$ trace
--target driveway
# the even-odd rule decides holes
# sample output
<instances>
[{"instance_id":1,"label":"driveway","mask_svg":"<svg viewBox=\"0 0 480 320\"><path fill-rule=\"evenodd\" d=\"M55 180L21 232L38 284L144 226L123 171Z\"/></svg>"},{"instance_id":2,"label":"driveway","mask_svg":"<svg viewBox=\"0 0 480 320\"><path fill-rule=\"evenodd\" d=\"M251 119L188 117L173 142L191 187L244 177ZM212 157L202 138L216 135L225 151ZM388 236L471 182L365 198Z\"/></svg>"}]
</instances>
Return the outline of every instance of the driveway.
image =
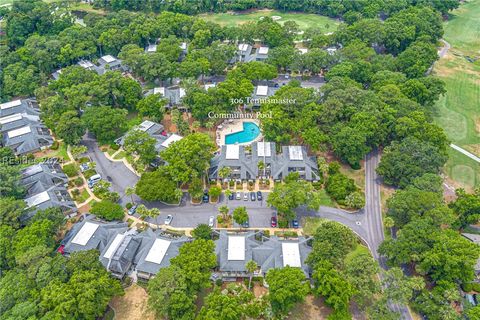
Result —
<instances>
[{"instance_id":1,"label":"driveway","mask_svg":"<svg viewBox=\"0 0 480 320\"><path fill-rule=\"evenodd\" d=\"M133 187L139 179L139 177L131 171L121 162L117 162L111 161L105 157L104 153L100 150L96 141L92 135L87 134L82 140L81 144L86 146L89 150L87 152L92 161L96 162L96 169L103 179L111 183L112 190L118 193L121 197L119 203L123 205L131 201L130 197L125 195L125 191L127 187Z\"/></svg>"}]
</instances>

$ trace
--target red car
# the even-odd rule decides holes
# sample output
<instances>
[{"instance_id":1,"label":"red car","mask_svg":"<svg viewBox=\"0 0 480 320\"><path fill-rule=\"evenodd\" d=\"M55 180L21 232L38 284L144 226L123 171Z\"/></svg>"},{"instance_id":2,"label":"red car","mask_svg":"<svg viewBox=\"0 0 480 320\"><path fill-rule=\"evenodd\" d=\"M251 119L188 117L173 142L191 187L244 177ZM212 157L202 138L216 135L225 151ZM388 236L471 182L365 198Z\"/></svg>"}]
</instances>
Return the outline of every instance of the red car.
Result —
<instances>
[{"instance_id":1,"label":"red car","mask_svg":"<svg viewBox=\"0 0 480 320\"><path fill-rule=\"evenodd\" d=\"M273 227L273 228L277 227L277 220L276 216L272 216L271 219L271 227Z\"/></svg>"}]
</instances>

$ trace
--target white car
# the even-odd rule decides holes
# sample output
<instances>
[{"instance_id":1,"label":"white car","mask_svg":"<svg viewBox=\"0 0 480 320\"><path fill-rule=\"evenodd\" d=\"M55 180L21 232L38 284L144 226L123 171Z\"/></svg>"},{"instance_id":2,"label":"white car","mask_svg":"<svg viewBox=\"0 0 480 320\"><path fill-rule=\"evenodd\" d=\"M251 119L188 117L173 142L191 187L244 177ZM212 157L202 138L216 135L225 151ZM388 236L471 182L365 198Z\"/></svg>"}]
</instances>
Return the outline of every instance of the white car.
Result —
<instances>
[{"instance_id":1,"label":"white car","mask_svg":"<svg viewBox=\"0 0 480 320\"><path fill-rule=\"evenodd\" d=\"M244 192L244 196L243 199L244 201L248 201L249 199L249 194L246 192Z\"/></svg>"},{"instance_id":2,"label":"white car","mask_svg":"<svg viewBox=\"0 0 480 320\"><path fill-rule=\"evenodd\" d=\"M236 192L236 200L241 200L241 193L240 192Z\"/></svg>"},{"instance_id":3,"label":"white car","mask_svg":"<svg viewBox=\"0 0 480 320\"><path fill-rule=\"evenodd\" d=\"M210 216L208 225L210 226L208 227L214 227L215 219L215 217L214 216Z\"/></svg>"},{"instance_id":4,"label":"white car","mask_svg":"<svg viewBox=\"0 0 480 320\"><path fill-rule=\"evenodd\" d=\"M165 225L170 225L173 219L173 216L171 215L167 215L166 219L165 220Z\"/></svg>"}]
</instances>

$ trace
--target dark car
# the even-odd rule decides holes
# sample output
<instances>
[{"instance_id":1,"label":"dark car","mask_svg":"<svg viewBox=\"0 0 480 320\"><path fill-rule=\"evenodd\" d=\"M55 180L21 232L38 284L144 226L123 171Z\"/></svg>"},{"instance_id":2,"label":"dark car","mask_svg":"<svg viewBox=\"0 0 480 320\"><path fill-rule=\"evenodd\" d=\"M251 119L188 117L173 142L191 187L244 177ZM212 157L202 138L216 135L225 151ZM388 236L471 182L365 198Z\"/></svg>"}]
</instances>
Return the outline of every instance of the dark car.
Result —
<instances>
[{"instance_id":1,"label":"dark car","mask_svg":"<svg viewBox=\"0 0 480 320\"><path fill-rule=\"evenodd\" d=\"M242 224L242 227L245 228L249 228L249 221L247 218L247 221Z\"/></svg>"},{"instance_id":2,"label":"dark car","mask_svg":"<svg viewBox=\"0 0 480 320\"><path fill-rule=\"evenodd\" d=\"M272 216L271 219L271 227L273 228L277 227L277 218L276 216Z\"/></svg>"},{"instance_id":3,"label":"dark car","mask_svg":"<svg viewBox=\"0 0 480 320\"><path fill-rule=\"evenodd\" d=\"M298 220L294 219L291 223L293 228L299 228L299 224Z\"/></svg>"},{"instance_id":4,"label":"dark car","mask_svg":"<svg viewBox=\"0 0 480 320\"><path fill-rule=\"evenodd\" d=\"M235 196L235 195L233 192L229 194L228 199L230 200L234 200Z\"/></svg>"},{"instance_id":5,"label":"dark car","mask_svg":"<svg viewBox=\"0 0 480 320\"><path fill-rule=\"evenodd\" d=\"M261 191L257 191L257 199L258 201L262 201L263 199L262 192Z\"/></svg>"},{"instance_id":6,"label":"dark car","mask_svg":"<svg viewBox=\"0 0 480 320\"><path fill-rule=\"evenodd\" d=\"M256 196L255 192L250 192L250 197L251 201L255 201L256 200Z\"/></svg>"},{"instance_id":7,"label":"dark car","mask_svg":"<svg viewBox=\"0 0 480 320\"><path fill-rule=\"evenodd\" d=\"M209 201L209 196L207 192L205 192L202 198L203 203L208 203Z\"/></svg>"}]
</instances>

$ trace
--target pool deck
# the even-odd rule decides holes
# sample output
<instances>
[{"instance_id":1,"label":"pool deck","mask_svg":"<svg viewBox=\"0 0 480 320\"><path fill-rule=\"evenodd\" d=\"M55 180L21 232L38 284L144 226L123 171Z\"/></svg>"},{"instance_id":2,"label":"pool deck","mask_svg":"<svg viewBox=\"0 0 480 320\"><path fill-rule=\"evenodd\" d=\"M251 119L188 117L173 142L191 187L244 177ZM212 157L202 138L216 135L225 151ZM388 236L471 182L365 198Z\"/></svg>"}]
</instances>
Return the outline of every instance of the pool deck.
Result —
<instances>
[{"instance_id":1,"label":"pool deck","mask_svg":"<svg viewBox=\"0 0 480 320\"><path fill-rule=\"evenodd\" d=\"M252 122L256 124L256 125L260 127L260 122L256 119L236 119L234 120L225 120L221 125L217 126L216 135L216 142L217 146L221 147L221 146L225 145L225 136L234 133L238 132L243 131L243 122ZM245 143L237 143L240 145L248 145L256 141L260 141L263 137L263 136L260 130L260 134L253 140Z\"/></svg>"}]
</instances>

